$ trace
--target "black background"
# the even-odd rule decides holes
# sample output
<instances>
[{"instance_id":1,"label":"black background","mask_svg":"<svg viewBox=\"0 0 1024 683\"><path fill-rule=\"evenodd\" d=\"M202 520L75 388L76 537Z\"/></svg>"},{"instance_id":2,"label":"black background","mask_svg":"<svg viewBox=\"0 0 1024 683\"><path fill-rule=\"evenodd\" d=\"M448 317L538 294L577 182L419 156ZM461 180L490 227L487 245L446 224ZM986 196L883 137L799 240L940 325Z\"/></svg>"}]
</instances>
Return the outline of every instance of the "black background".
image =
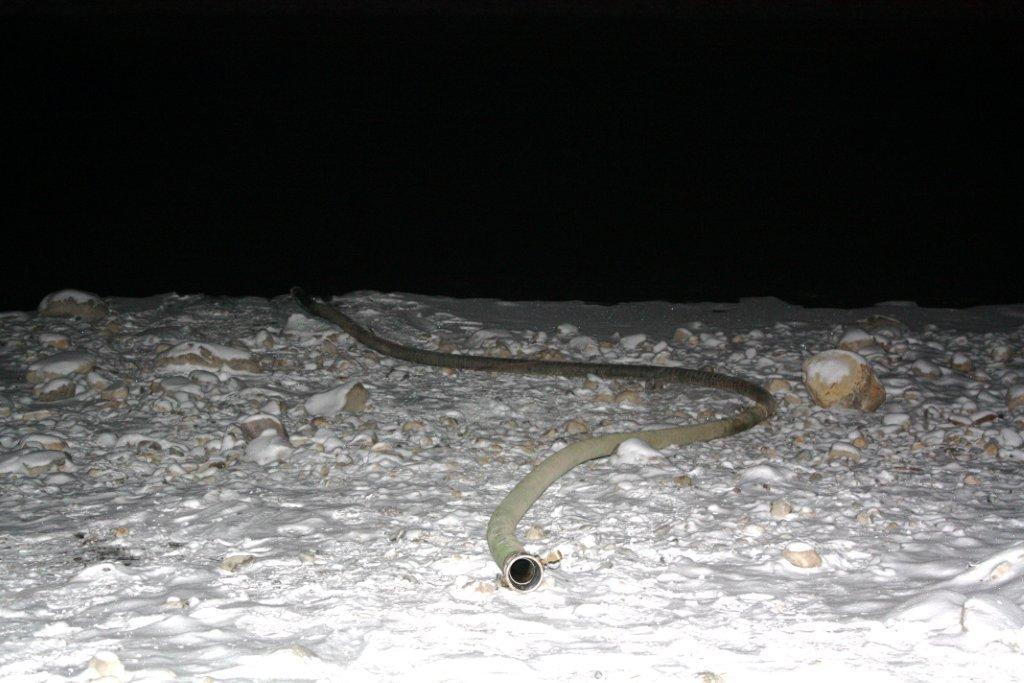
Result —
<instances>
[{"instance_id":1,"label":"black background","mask_svg":"<svg viewBox=\"0 0 1024 683\"><path fill-rule=\"evenodd\" d=\"M741 296L771 295L810 305L855 306L893 298L945 306L1024 301L1019 232L1024 232L1022 18L1010 5L868 4L374 3L23 3L1 5L6 174L1 310L34 308L44 293L67 286L123 297L167 292L273 296L298 283L319 294L368 289L523 300L732 300Z\"/></svg>"}]
</instances>

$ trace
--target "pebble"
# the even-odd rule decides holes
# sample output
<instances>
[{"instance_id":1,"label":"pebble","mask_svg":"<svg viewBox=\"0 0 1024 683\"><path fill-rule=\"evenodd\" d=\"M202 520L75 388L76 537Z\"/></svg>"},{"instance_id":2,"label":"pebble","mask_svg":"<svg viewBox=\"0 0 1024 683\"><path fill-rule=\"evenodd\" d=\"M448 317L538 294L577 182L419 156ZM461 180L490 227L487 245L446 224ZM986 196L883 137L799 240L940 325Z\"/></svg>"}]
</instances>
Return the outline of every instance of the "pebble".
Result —
<instances>
[{"instance_id":1,"label":"pebble","mask_svg":"<svg viewBox=\"0 0 1024 683\"><path fill-rule=\"evenodd\" d=\"M624 389L615 395L613 399L614 402L621 405L625 404L632 405L640 405L642 401L638 393L632 389Z\"/></svg>"},{"instance_id":2,"label":"pebble","mask_svg":"<svg viewBox=\"0 0 1024 683\"><path fill-rule=\"evenodd\" d=\"M62 351L70 349L71 345L69 338L66 335L54 333L43 333L39 335L39 341L43 344L52 348Z\"/></svg>"},{"instance_id":3,"label":"pebble","mask_svg":"<svg viewBox=\"0 0 1024 683\"><path fill-rule=\"evenodd\" d=\"M663 454L639 438L630 438L621 442L608 460L613 464L627 464L631 465L652 463L665 460Z\"/></svg>"},{"instance_id":4,"label":"pebble","mask_svg":"<svg viewBox=\"0 0 1024 683\"><path fill-rule=\"evenodd\" d=\"M911 369L913 373L921 377L929 379L939 379L942 375L941 369L934 364L922 359L918 359L912 364Z\"/></svg>"},{"instance_id":5,"label":"pebble","mask_svg":"<svg viewBox=\"0 0 1024 683\"><path fill-rule=\"evenodd\" d=\"M91 659L89 663L88 668L84 674L87 680L104 679L118 681L125 680L126 676L126 670L119 658L115 653L108 651L98 651Z\"/></svg>"},{"instance_id":6,"label":"pebble","mask_svg":"<svg viewBox=\"0 0 1024 683\"><path fill-rule=\"evenodd\" d=\"M808 544L800 542L794 542L789 544L783 552L783 557L793 566L806 569L820 567L822 563L822 559L816 550Z\"/></svg>"},{"instance_id":7,"label":"pebble","mask_svg":"<svg viewBox=\"0 0 1024 683\"><path fill-rule=\"evenodd\" d=\"M860 462L862 458L862 451L851 443L843 442L836 442L831 447L825 461L830 462L839 461L851 464Z\"/></svg>"},{"instance_id":8,"label":"pebble","mask_svg":"<svg viewBox=\"0 0 1024 683\"><path fill-rule=\"evenodd\" d=\"M287 433L280 419L273 415L262 413L258 413L242 418L238 423L239 427L246 441L251 441L266 433L268 430L282 437L287 437Z\"/></svg>"},{"instance_id":9,"label":"pebble","mask_svg":"<svg viewBox=\"0 0 1024 683\"><path fill-rule=\"evenodd\" d=\"M1013 351L1010 346L1003 344L998 344L991 349L991 357L993 361L1001 363L1008 362L1013 356Z\"/></svg>"},{"instance_id":10,"label":"pebble","mask_svg":"<svg viewBox=\"0 0 1024 683\"><path fill-rule=\"evenodd\" d=\"M843 335L837 345L839 349L851 352L857 353L865 349L873 347L877 345L873 337L861 328L857 327L851 327L846 329Z\"/></svg>"},{"instance_id":11,"label":"pebble","mask_svg":"<svg viewBox=\"0 0 1024 683\"><path fill-rule=\"evenodd\" d=\"M243 567L251 563L256 559L252 554L232 554L224 558L219 565L219 569L229 572L236 572Z\"/></svg>"},{"instance_id":12,"label":"pebble","mask_svg":"<svg viewBox=\"0 0 1024 683\"><path fill-rule=\"evenodd\" d=\"M951 367L956 371L966 373L971 371L973 366L970 358L966 354L959 352L953 354L950 363Z\"/></svg>"},{"instance_id":13,"label":"pebble","mask_svg":"<svg viewBox=\"0 0 1024 683\"><path fill-rule=\"evenodd\" d=\"M793 508L792 504L785 500L780 498L772 501L770 505L770 511L773 518L783 518L792 513L793 512Z\"/></svg>"},{"instance_id":14,"label":"pebble","mask_svg":"<svg viewBox=\"0 0 1024 683\"><path fill-rule=\"evenodd\" d=\"M564 423L563 428L564 433L569 435L576 434L588 433L590 429L586 422L580 418L574 418Z\"/></svg>"},{"instance_id":15,"label":"pebble","mask_svg":"<svg viewBox=\"0 0 1024 683\"><path fill-rule=\"evenodd\" d=\"M293 450L288 440L284 437L272 430L268 430L265 434L254 439L247 444L245 451L245 459L263 466L286 460Z\"/></svg>"},{"instance_id":16,"label":"pebble","mask_svg":"<svg viewBox=\"0 0 1024 683\"><path fill-rule=\"evenodd\" d=\"M641 344L646 341L647 338L645 334L640 333L623 337L619 340L619 344L625 349L631 351L635 350Z\"/></svg>"},{"instance_id":17,"label":"pebble","mask_svg":"<svg viewBox=\"0 0 1024 683\"><path fill-rule=\"evenodd\" d=\"M127 385L122 382L115 382L105 389L101 390L100 395L103 400L114 402L122 402L126 400L129 393Z\"/></svg>"},{"instance_id":18,"label":"pebble","mask_svg":"<svg viewBox=\"0 0 1024 683\"><path fill-rule=\"evenodd\" d=\"M67 378L56 378L36 387L33 392L37 400L44 402L51 402L73 397L76 393L77 387L75 382Z\"/></svg>"},{"instance_id":19,"label":"pebble","mask_svg":"<svg viewBox=\"0 0 1024 683\"><path fill-rule=\"evenodd\" d=\"M1024 385L1013 385L1007 390L1006 403L1009 410L1013 411L1020 410L1024 410Z\"/></svg>"}]
</instances>

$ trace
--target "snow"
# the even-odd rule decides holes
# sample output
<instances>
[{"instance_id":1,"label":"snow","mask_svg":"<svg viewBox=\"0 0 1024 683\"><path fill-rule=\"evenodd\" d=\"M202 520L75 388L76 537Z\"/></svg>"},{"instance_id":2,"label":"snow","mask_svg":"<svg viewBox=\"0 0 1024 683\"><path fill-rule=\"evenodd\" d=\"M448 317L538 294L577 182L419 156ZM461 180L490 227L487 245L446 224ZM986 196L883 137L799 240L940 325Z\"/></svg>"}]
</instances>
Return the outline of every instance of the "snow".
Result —
<instances>
[{"instance_id":1,"label":"snow","mask_svg":"<svg viewBox=\"0 0 1024 683\"><path fill-rule=\"evenodd\" d=\"M542 587L522 595L501 588L483 538L488 515L533 464L563 444L588 435L566 433L566 423L579 417L594 435L711 419L735 410L743 401L714 391L620 381L440 371L380 357L323 322L302 315L292 301L168 296L104 301L116 326L104 329L77 319L0 314L0 405L0 679L40 681L110 679L473 680L509 679L792 680L1024 680L1024 468L1024 405L1024 305L953 311L890 304L856 311L798 308L773 299L748 299L736 304L622 304L503 302L360 292L336 300L350 314L395 341L432 349L442 341L462 353L486 353L500 344L516 356L556 352L581 361L709 366L772 386L781 408L771 423L719 441L655 451L638 438L555 483L523 520L527 548L550 561ZM862 351L889 393L876 413L818 408L801 383L803 360L834 346L851 327L870 331L877 343ZM127 393L109 401L88 390L57 404L37 403L26 375L60 337ZM361 413L346 412L343 389L356 383L372 388L372 400ZM283 425L246 436L240 425L271 414ZM629 406L602 399L626 391L641 399ZM177 343L185 364L158 364ZM972 361L968 371L950 371L958 353Z\"/></svg>"}]
</instances>

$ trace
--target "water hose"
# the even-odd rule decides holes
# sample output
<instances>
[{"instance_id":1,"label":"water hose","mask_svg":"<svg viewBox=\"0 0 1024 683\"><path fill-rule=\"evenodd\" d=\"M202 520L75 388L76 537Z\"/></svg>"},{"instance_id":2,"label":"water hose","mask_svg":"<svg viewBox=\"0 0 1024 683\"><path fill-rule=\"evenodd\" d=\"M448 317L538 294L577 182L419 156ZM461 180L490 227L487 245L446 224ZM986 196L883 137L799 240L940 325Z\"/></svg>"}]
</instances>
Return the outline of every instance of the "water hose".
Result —
<instances>
[{"instance_id":1,"label":"water hose","mask_svg":"<svg viewBox=\"0 0 1024 683\"><path fill-rule=\"evenodd\" d=\"M655 449L706 441L742 432L771 417L776 411L776 402L768 391L754 383L720 373L676 367L540 360L521 358L497 358L452 354L409 347L384 339L335 308L316 301L296 286L291 292L296 301L309 313L336 325L363 345L379 353L412 363L467 370L570 377L593 375L608 379L646 380L733 391L755 402L734 415L704 423L653 430L609 434L575 442L548 457L524 477L507 495L494 511L487 526L487 543L492 556L500 569L504 583L513 590L528 591L535 589L543 579L544 565L540 557L526 552L514 529L530 507L554 481L583 462L610 455L621 442L631 438L641 438Z\"/></svg>"}]
</instances>

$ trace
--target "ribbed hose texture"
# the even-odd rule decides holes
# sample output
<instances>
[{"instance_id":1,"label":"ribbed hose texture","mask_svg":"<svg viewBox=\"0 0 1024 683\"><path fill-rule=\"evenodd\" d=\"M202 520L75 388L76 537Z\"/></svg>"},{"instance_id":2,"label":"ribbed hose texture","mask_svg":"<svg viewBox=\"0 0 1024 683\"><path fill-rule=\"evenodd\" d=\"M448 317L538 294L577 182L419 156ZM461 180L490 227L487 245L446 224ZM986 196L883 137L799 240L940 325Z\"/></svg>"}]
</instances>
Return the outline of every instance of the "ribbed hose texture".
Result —
<instances>
[{"instance_id":1,"label":"ribbed hose texture","mask_svg":"<svg viewBox=\"0 0 1024 683\"><path fill-rule=\"evenodd\" d=\"M309 313L336 325L365 346L381 354L412 363L465 370L571 377L593 375L604 378L646 380L731 391L750 399L755 403L733 415L709 422L663 429L609 434L576 442L551 455L523 478L497 507L488 524L487 541L492 557L501 569L506 584L519 590L531 590L539 584L540 561L526 554L515 533L515 528L530 507L554 481L581 463L611 454L621 442L631 438L641 438L656 449L710 440L738 433L769 419L776 412L776 402L769 392L757 384L721 373L675 367L496 358L451 354L407 347L382 338L335 308L313 300L299 288L293 288L292 295ZM517 580L515 573L520 562L530 562L530 580Z\"/></svg>"}]
</instances>

